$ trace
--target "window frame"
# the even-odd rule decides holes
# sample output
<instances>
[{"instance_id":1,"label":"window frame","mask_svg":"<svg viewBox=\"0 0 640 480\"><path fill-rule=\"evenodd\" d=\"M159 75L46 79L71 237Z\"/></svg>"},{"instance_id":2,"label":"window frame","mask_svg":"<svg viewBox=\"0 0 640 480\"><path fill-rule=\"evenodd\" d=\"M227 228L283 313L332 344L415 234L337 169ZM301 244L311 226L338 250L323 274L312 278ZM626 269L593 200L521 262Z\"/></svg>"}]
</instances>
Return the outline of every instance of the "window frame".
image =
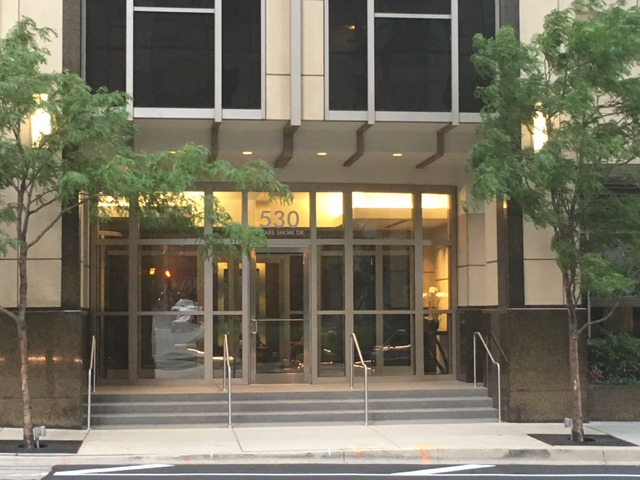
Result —
<instances>
[{"instance_id":1,"label":"window frame","mask_svg":"<svg viewBox=\"0 0 640 480\"><path fill-rule=\"evenodd\" d=\"M363 121L373 125L376 121L433 122L445 122L454 124L476 122L480 122L480 114L473 112L461 112L459 90L460 86L459 75L460 56L459 45L459 17L458 0L451 0L450 14L434 13L403 13L379 12L375 11L375 0L367 0L367 109L362 111L338 110L330 110L330 100L329 79L331 74L330 69L330 57L329 44L330 40L329 9L330 1L326 0L324 7L325 37L325 54L324 111L326 120L345 121ZM408 19L441 20L449 20L451 36L451 112L413 112L391 111L375 111L376 100L375 95L375 20L379 18ZM499 1L494 1L496 30L499 26Z\"/></svg>"},{"instance_id":2,"label":"window frame","mask_svg":"<svg viewBox=\"0 0 640 480\"><path fill-rule=\"evenodd\" d=\"M214 8L193 8L134 6L135 0L126 0L126 93L133 98L134 84L134 33L134 17L136 12L142 12L192 14L205 14L214 15L214 103L213 108L174 108L152 107L136 107L131 101L128 106L129 114L135 118L210 119L220 123L223 119L242 119L257 120L265 118L266 106L266 54L265 50L266 36L265 0L260 0L261 29L260 36L261 41L260 52L261 61L260 70L260 109L223 109L222 75L223 65L222 52L223 48L222 41L222 6L223 0L214 0Z\"/></svg>"}]
</instances>

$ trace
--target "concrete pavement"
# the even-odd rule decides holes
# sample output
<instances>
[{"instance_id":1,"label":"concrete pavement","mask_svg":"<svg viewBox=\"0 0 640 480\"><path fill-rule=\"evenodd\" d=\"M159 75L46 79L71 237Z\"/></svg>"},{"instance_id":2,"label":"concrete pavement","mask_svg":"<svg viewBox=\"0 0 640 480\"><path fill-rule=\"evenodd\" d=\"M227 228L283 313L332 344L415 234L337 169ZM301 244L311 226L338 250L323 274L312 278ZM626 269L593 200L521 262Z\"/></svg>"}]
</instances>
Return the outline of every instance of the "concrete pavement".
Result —
<instances>
[{"instance_id":1,"label":"concrete pavement","mask_svg":"<svg viewBox=\"0 0 640 480\"><path fill-rule=\"evenodd\" d=\"M640 446L552 446L533 438L529 434L568 434L568 429L558 423L457 423L453 424L387 424L359 425L259 426L171 428L67 430L50 429L41 441L79 440L83 442L77 455L28 454L0 454L0 465L18 461L19 457L49 456L52 463L135 463L158 462L173 463L194 462L238 463L296 462L319 463L559 463L568 464L640 464ZM585 427L586 435L607 434L640 445L640 422L593 422ZM21 439L21 429L3 428L0 432L0 440Z\"/></svg>"}]
</instances>

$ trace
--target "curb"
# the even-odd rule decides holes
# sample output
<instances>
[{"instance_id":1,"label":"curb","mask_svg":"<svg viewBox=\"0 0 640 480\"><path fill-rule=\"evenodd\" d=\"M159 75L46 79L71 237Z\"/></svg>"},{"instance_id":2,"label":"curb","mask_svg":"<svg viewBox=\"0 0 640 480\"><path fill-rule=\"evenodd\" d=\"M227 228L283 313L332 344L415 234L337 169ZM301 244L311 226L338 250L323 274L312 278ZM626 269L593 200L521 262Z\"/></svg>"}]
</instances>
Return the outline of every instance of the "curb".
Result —
<instances>
[{"instance_id":1,"label":"curb","mask_svg":"<svg viewBox=\"0 0 640 480\"><path fill-rule=\"evenodd\" d=\"M185 455L159 455L146 453L90 455L76 454L67 455L53 454L0 454L0 465L16 461L41 460L56 461L60 463L79 464L100 462L136 464L145 463L171 463L175 464L194 463L344 463L398 463L421 464L453 464L468 463L491 464L522 464L526 463L547 464L584 464L603 465L607 464L630 465L640 465L640 447L589 447L567 448L524 449L489 448L485 449L461 449L453 448L366 450L329 450L317 451L220 453Z\"/></svg>"}]
</instances>

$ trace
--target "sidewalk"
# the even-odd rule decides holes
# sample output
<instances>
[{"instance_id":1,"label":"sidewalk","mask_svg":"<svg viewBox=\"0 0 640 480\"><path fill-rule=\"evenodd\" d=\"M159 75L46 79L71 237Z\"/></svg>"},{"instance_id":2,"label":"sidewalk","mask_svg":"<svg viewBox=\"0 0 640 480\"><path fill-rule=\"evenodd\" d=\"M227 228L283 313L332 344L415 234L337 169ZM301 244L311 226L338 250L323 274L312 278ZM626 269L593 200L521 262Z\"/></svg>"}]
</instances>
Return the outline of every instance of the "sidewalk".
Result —
<instances>
[{"instance_id":1,"label":"sidewalk","mask_svg":"<svg viewBox=\"0 0 640 480\"><path fill-rule=\"evenodd\" d=\"M529 436L529 434L558 434L568 436L569 432L562 424L482 423L461 423L457 424L404 424L288 426L171 428L83 430L49 430L41 442L60 440L83 440L77 455L56 455L64 458L64 463L113 463L117 462L134 463L160 462L171 463L196 462L227 463L265 463L282 462L333 463L503 463L624 464L640 464L640 446L552 446ZM594 422L585 427L585 435L608 434L636 445L640 445L640 422ZM0 430L0 440L21 439L21 429L4 428ZM18 457L14 454L0 454L0 464L7 464ZM33 457L41 454L21 454L20 457Z\"/></svg>"}]
</instances>

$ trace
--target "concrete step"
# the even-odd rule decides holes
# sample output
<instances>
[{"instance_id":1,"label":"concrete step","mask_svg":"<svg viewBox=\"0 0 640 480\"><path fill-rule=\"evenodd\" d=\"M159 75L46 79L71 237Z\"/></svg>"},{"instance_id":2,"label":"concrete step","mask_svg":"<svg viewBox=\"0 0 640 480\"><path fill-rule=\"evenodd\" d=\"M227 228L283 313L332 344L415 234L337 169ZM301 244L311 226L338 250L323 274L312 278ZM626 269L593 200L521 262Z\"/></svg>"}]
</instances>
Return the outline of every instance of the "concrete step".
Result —
<instances>
[{"instance_id":1,"label":"concrete step","mask_svg":"<svg viewBox=\"0 0 640 480\"><path fill-rule=\"evenodd\" d=\"M93 394L92 399L92 427L186 425L226 425L228 421L227 392L209 393L143 393ZM310 424L363 422L364 416L364 392L355 390L336 391L292 392L244 392L232 393L232 420L234 424ZM369 420L383 422L449 422L478 420L493 421L497 420L497 412L494 408L485 388L469 388L430 390L377 390L369 392Z\"/></svg>"}]
</instances>

